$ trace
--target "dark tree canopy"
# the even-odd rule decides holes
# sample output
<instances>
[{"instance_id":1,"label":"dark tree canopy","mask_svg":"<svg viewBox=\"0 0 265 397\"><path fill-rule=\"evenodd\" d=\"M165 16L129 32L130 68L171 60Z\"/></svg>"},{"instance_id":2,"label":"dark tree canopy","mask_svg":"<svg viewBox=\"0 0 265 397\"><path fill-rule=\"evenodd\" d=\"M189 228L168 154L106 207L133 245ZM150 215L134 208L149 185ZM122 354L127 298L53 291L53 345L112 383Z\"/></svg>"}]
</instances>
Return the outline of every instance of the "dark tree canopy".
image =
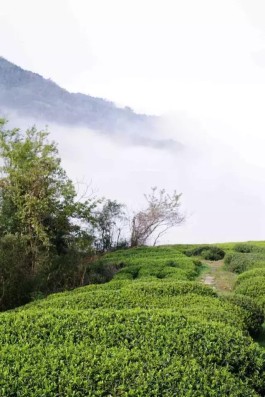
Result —
<instances>
[{"instance_id":1,"label":"dark tree canopy","mask_svg":"<svg viewBox=\"0 0 265 397\"><path fill-rule=\"evenodd\" d=\"M119 246L121 242L122 226L122 221L124 218L124 205L120 204L115 200L113 201L108 199L104 203L101 209L96 212L96 233L97 235L95 243L98 250L102 252L109 251Z\"/></svg>"},{"instance_id":2,"label":"dark tree canopy","mask_svg":"<svg viewBox=\"0 0 265 397\"><path fill-rule=\"evenodd\" d=\"M91 199L78 203L74 186L62 168L56 144L48 141L48 131L39 131L34 127L23 133L19 129L7 130L5 120L0 120L0 154L2 161L0 169L0 238L2 246L1 256L0 283L2 279L2 296L6 295L7 287L11 280L15 279L14 270L10 276L11 261L15 260L14 267L18 275L22 272L28 284L34 278L46 278L47 282L52 279L51 273L60 268L56 273L57 277L55 281L59 283L60 276L64 276L67 265L67 258L74 250L72 269L74 268L74 258L83 250L88 250L92 243L92 226L95 219L92 213L97 201ZM21 252L16 259L10 254L11 250Z\"/></svg>"}]
</instances>

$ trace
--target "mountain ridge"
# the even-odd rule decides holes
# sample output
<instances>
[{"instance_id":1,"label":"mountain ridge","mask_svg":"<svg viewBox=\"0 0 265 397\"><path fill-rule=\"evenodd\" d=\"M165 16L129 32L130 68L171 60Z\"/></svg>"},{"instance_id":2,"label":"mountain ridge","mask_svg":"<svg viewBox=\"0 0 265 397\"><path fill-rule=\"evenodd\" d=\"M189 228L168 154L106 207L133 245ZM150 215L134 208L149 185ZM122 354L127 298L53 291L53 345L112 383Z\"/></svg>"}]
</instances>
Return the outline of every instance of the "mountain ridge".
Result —
<instances>
[{"instance_id":1,"label":"mountain ridge","mask_svg":"<svg viewBox=\"0 0 265 397\"><path fill-rule=\"evenodd\" d=\"M120 128L120 124L127 122L146 123L156 119L156 116L148 116L144 114L138 114L128 107L122 108L116 106L113 102L103 99L80 93L72 93L61 87L50 79L46 79L37 73L26 70L10 62L4 58L0 56L0 106L4 106L31 116L43 118L43 117L49 121L53 121L61 123L85 125L95 129L104 130L106 126L109 132ZM106 122L102 121L102 117L105 117Z\"/></svg>"},{"instance_id":2,"label":"mountain ridge","mask_svg":"<svg viewBox=\"0 0 265 397\"><path fill-rule=\"evenodd\" d=\"M152 147L158 149L182 149L183 145L175 140L159 137L159 124L162 117L136 113L131 108L127 107L122 108L117 106L112 102L107 100L80 93L72 93L61 87L50 79L46 79L39 74L22 68L0 56L0 116L13 111L19 117L24 117L34 121L77 127L85 127L106 134L118 134L122 137L128 139L132 144Z\"/></svg>"}]
</instances>

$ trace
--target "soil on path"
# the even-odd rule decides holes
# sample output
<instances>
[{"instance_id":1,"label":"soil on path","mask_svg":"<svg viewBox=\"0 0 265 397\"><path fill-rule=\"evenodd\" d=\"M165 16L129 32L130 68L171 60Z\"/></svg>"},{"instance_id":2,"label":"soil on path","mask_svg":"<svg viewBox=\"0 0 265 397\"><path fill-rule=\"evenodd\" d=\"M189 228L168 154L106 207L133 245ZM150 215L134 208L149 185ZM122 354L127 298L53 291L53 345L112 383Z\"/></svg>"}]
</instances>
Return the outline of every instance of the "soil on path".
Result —
<instances>
[{"instance_id":1,"label":"soil on path","mask_svg":"<svg viewBox=\"0 0 265 397\"><path fill-rule=\"evenodd\" d=\"M214 288L217 292L228 293L232 292L236 279L236 274L225 270L224 267L224 260L214 261L202 260L203 264L207 265L207 269L203 272L200 278L201 282L205 284Z\"/></svg>"},{"instance_id":2,"label":"soil on path","mask_svg":"<svg viewBox=\"0 0 265 397\"><path fill-rule=\"evenodd\" d=\"M202 263L208 267L203 272L200 277L200 281L206 285L210 286L217 292L224 294L230 294L233 290L233 289L237 276L236 274L225 270L223 260L217 261L212 261L202 260ZM254 339L259 345L265 349L265 324L264 322L262 330L259 336Z\"/></svg>"}]
</instances>

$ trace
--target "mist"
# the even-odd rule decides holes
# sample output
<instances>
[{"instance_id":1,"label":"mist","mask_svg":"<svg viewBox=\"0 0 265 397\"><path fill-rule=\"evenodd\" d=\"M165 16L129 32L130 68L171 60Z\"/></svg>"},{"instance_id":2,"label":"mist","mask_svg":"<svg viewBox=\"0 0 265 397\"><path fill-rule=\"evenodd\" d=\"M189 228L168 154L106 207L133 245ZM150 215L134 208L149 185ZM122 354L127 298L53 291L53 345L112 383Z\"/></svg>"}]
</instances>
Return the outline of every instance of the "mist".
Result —
<instances>
[{"instance_id":1,"label":"mist","mask_svg":"<svg viewBox=\"0 0 265 397\"><path fill-rule=\"evenodd\" d=\"M127 126L130 133L104 134L84 128L76 128L48 123L51 136L58 144L63 166L79 188L89 185L96 194L125 203L130 211L137 210L145 204L144 195L152 186L182 193L182 207L187 222L166 235L159 243L190 243L257 240L265 239L265 134L264 106L265 102L265 88L264 1L248 2L244 0L215 2L209 0L180 2L171 1L144 2L136 1L91 2L80 1L77 8L75 1L41 2L27 1L27 7L5 0L0 13L0 31L5 39L0 44L0 54L28 70L33 70L54 81L67 90L108 99L122 106L129 106L137 112L158 115L173 111L158 119L154 135ZM39 120L25 119L11 114L9 118L12 125L26 128L35 123L42 129L46 123Z\"/></svg>"},{"instance_id":2,"label":"mist","mask_svg":"<svg viewBox=\"0 0 265 397\"><path fill-rule=\"evenodd\" d=\"M186 216L186 223L170 231L157 243L162 244L185 243L208 243L234 241L263 240L265 235L265 207L264 198L265 183L264 163L257 164L248 157L247 146L238 146L232 131L226 130L226 134L219 134L220 125L212 121L211 125L204 119L197 119L182 113L176 114L161 118L157 126L157 139L171 139L181 143L181 148L159 146L155 148L146 144L142 146L137 139L133 142L121 134L108 136L85 128L71 128L54 124L49 125L50 138L57 143L63 167L75 184L81 196L89 185L89 192L93 192L96 196L110 198L127 205L129 212L137 211L145 205L144 193L148 193L151 187L165 188L169 194L175 190L182 195L182 211ZM24 129L32 125L32 120L13 118L9 126L18 126ZM249 147L257 145L257 154L259 147L259 141L254 139L249 143ZM37 122L37 128L44 128L44 122Z\"/></svg>"}]
</instances>

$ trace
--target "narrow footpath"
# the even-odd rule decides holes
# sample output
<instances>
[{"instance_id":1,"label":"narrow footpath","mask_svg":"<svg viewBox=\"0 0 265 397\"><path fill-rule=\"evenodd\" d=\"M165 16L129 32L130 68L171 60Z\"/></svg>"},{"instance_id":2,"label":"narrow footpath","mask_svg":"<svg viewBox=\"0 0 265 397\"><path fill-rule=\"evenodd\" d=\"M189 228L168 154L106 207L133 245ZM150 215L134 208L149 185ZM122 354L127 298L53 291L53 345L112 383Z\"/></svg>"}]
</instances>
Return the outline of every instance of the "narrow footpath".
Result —
<instances>
[{"instance_id":1,"label":"narrow footpath","mask_svg":"<svg viewBox=\"0 0 265 397\"><path fill-rule=\"evenodd\" d=\"M232 291L237 277L235 273L228 271L224 270L224 260L215 261L203 260L202 262L208 267L202 273L199 278L200 281L206 285L213 287L217 292L224 293L231 293Z\"/></svg>"},{"instance_id":2,"label":"narrow footpath","mask_svg":"<svg viewBox=\"0 0 265 397\"><path fill-rule=\"evenodd\" d=\"M204 284L210 286L218 293L223 294L221 295L232 293L234 285L236 281L237 275L224 269L224 260L217 261L213 261L203 260L203 264L207 266L200 276L199 275L199 280ZM265 349L265 324L264 322L262 330L259 336L253 338L261 347Z\"/></svg>"}]
</instances>

